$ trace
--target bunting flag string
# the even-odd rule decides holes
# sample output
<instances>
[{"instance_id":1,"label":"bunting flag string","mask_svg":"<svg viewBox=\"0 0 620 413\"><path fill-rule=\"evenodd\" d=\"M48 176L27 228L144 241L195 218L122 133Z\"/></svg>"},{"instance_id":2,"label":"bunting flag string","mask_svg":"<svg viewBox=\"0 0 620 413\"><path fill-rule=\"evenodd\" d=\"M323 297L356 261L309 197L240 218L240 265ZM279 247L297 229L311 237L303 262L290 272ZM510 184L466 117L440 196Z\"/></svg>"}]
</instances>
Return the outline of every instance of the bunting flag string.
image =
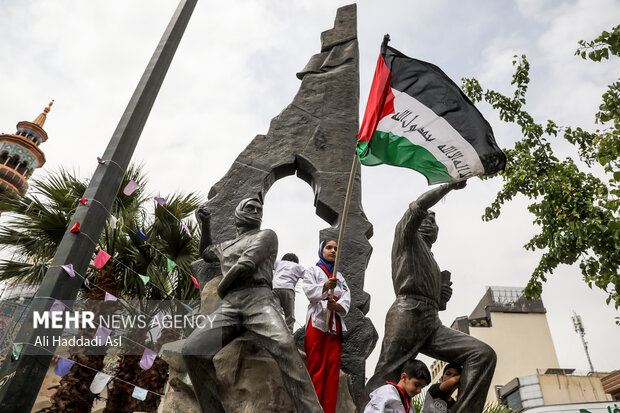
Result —
<instances>
[{"instance_id":1,"label":"bunting flag string","mask_svg":"<svg viewBox=\"0 0 620 413\"><path fill-rule=\"evenodd\" d=\"M129 233L134 232L140 232L145 235L139 228L137 231L123 224L118 218L111 214L110 210L107 209L102 203L95 199L90 200L93 201L103 208L109 216L108 221L111 228L116 229L119 222ZM179 222L182 228L188 235L188 236L193 237L191 231L187 225L180 219L170 212L166 207L162 209L169 214L178 222ZM159 252L161 255L166 256L163 252L159 251L156 247L151 244L147 242L149 246ZM146 241L145 237L142 239Z\"/></svg>"},{"instance_id":2,"label":"bunting flag string","mask_svg":"<svg viewBox=\"0 0 620 413\"><path fill-rule=\"evenodd\" d=\"M128 307L135 308L129 304L126 300L120 299L111 294L107 291L95 284L93 284L93 287L101 291L105 294L110 296L114 298ZM144 315L150 319L156 321L158 326L162 328L163 326L157 315L152 316L138 309L138 313L139 312ZM52 307L58 303L68 310L75 311L69 307L61 301L58 300L51 297L37 297L42 298L54 299L55 301ZM169 300L182 306L187 309L189 313L193 312L192 308L182 302L175 299ZM74 276L76 275L85 280L87 280L83 275L76 271L74 271ZM185 338L182 332L178 332L174 331L181 339ZM134 343L146 348L145 346L130 339L126 337L122 338L134 342ZM162 290L157 286L153 284L157 288L163 293L168 294ZM54 311L60 311L57 307ZM142 278L142 275L135 273ZM104 299L104 301L110 301L105 299Z\"/></svg>"},{"instance_id":3,"label":"bunting flag string","mask_svg":"<svg viewBox=\"0 0 620 413\"><path fill-rule=\"evenodd\" d=\"M61 301L53 298L54 297L37 297L43 299L50 299L54 300L53 304L49 311L51 312L68 310L75 313L75 310L65 304ZM137 342L125 336L120 336L124 340L129 341L143 348L144 348L143 357L145 352L149 351L156 355L156 353L148 347L143 344ZM159 319L158 315L151 316L147 314L140 310L137 310L142 314L148 317L151 321L155 321L158 327L163 328L163 324ZM179 301L178 303L190 312L193 312L193 309L185 304ZM177 336L183 339L184 335L175 331L176 330L171 330L172 332L177 333ZM108 329L103 326L104 332ZM149 325L153 326L153 322ZM123 300L118 301L123 303ZM104 292L108 295L110 293ZM96 332L95 336L98 334ZM115 297L111 295L111 293L110 296Z\"/></svg>"},{"instance_id":4,"label":"bunting flag string","mask_svg":"<svg viewBox=\"0 0 620 413\"><path fill-rule=\"evenodd\" d=\"M92 371L97 372L97 374L101 373L100 380L104 380L106 376L110 377L103 383L103 386L99 392L100 393L104 388L108 381L113 380L117 380L124 383L136 387L140 387L133 383L125 380L120 378L121 377L106 374L87 365L81 363L77 361L74 361L74 365L86 368ZM53 355L55 353L51 351L44 347L40 346L30 343L13 343L14 347L16 344L21 346L28 345L36 348L41 349ZM142 389L147 391L146 392L154 394L158 396L163 397L165 394L146 389ZM93 386L91 382L91 392ZM98 381L97 386L101 385Z\"/></svg>"},{"instance_id":5,"label":"bunting flag string","mask_svg":"<svg viewBox=\"0 0 620 413\"><path fill-rule=\"evenodd\" d=\"M125 264L121 261L113 257L110 257L113 261L121 265L130 271L138 276L142 275L136 272L136 271ZM151 284L156 288L163 293L164 297L172 301L178 301L170 298L169 293L165 291L155 284ZM99 245L91 237L86 234L82 233L88 239L96 246ZM147 245L151 246L152 248L163 256L166 256L160 251L151 245L147 243ZM84 279L88 287L90 284L85 276L80 275L80 277ZM171 266L167 262L167 267ZM167 256L166 258L168 261L169 259ZM177 264L173 262L174 266ZM70 265L72 264L67 264ZM104 291L106 290L101 290Z\"/></svg>"}]
</instances>

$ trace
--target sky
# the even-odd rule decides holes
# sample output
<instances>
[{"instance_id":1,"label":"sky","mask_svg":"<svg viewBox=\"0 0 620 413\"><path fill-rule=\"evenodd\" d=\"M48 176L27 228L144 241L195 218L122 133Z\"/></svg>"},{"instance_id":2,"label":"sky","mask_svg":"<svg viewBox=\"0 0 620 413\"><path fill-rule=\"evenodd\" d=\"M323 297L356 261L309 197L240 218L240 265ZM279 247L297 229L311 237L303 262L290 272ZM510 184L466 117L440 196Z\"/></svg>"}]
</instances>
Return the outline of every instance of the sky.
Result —
<instances>
[{"instance_id":1,"label":"sky","mask_svg":"<svg viewBox=\"0 0 620 413\"><path fill-rule=\"evenodd\" d=\"M267 133L270 121L291 102L301 84L295 75L320 48L320 32L332 28L337 7L349 4L343 1L255 0L212 2L201 0L197 5L151 113L133 157L147 172L153 196L192 191L204 195L223 176L237 156L256 135ZM17 121L34 120L51 99L56 99L44 128L50 139L41 145L48 162L33 175L40 178L62 166L85 178L91 176L145 68L178 2L171 0L27 0L0 0L0 23L4 33L0 46L0 131L14 134ZM539 123L551 118L559 124L595 129L594 115L606 86L618 77L618 62L592 63L573 56L580 39L590 40L617 24L620 8L618 0L512 0L432 1L358 1L358 34L360 54L360 112L364 109L383 34L391 34L391 46L412 57L435 63L458 84L463 77L476 77L484 87L511 94L512 56L526 54L531 66L527 109ZM435 207L440 233L433 250L439 266L452 272L454 295L440 319L448 325L458 316L469 315L488 286L524 287L541 254L522 249L537 230L524 198L517 198L504 208L499 219L486 223L480 217L503 184L498 176L485 182L472 178L464 190L451 193ZM577 266L560 266L548 279L542 296L560 367L589 370L580 338L573 330L571 312L582 315L593 365L598 372L620 369L620 329L613 320L619 313L605 303L606 293L586 287ZM390 273L390 254L394 228L410 202L429 189L423 176L411 170L380 166L362 168L363 208L375 231L370 243L374 248L365 277L365 289L372 297L369 315L382 339L385 315L394 298ZM314 214L312 189L293 175L276 182L266 196L263 227L275 229L279 237L279 255L295 251L304 265L312 265L317 261L318 231L328 225ZM518 128L501 122L489 107L481 103L478 107L492 126L500 148L510 148L520 137ZM297 321L304 322L306 298L297 294ZM381 341L367 362L367 375L373 372ZM561 155L575 155L560 140L552 141Z\"/></svg>"}]
</instances>

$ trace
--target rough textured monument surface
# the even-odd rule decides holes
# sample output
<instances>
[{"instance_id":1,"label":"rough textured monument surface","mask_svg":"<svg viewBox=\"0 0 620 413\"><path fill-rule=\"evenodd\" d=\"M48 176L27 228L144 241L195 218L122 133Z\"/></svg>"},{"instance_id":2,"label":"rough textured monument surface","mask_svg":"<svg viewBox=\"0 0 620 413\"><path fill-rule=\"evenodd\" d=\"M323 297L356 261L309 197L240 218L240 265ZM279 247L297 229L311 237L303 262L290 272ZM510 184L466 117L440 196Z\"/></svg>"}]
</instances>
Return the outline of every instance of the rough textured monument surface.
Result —
<instances>
[{"instance_id":1,"label":"rough textured monument surface","mask_svg":"<svg viewBox=\"0 0 620 413\"><path fill-rule=\"evenodd\" d=\"M212 212L211 227L214 244L235 238L234 209L242 199L256 196L263 197L276 180L294 174L308 183L314 190L316 213L331 226L321 231L321 236L337 234L351 166L354 159L357 134L359 127L359 60L356 21L356 5L350 5L338 9L334 28L321 34L321 51L310 58L306 67L296 75L301 81L301 86L292 103L273 119L267 135L258 135L238 157L224 177L211 188L207 204ZM365 361L377 342L377 333L370 320L364 316L368 312L370 296L363 291L364 274L371 252L368 239L372 234L372 226L367 220L361 207L360 177L358 172L355 182L341 253L340 271L344 274L351 289L352 301L351 309L345 321L348 328L342 353L342 369L351 376L353 397L358 398L364 385ZM220 273L219 265L199 261L193 265L202 285Z\"/></svg>"},{"instance_id":2,"label":"rough textured monument surface","mask_svg":"<svg viewBox=\"0 0 620 413\"><path fill-rule=\"evenodd\" d=\"M283 384L279 368L269 353L256 343L247 332L220 351L214 360L217 370L218 386L224 407L228 413L262 413L266 412L281 413L295 413L295 409ZM165 344L158 355L169 364L170 369L169 388L159 408L160 413L201 413L200 408L187 374L186 368L181 356L181 349L185 340ZM220 300L216 292L221 276L217 276L204 286L201 296L202 305L201 313L205 315L209 314L218 307ZM341 372L338 398L337 413L349 413L355 410L355 405L349 393L349 376Z\"/></svg>"}]
</instances>

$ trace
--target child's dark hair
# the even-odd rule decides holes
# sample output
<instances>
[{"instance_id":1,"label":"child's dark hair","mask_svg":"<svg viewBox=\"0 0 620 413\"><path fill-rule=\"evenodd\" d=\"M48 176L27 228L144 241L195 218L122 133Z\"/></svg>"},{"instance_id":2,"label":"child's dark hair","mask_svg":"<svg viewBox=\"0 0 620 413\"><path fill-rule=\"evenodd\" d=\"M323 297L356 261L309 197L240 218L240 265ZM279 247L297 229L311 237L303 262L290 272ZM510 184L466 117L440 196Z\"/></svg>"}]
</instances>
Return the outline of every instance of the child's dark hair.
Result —
<instances>
[{"instance_id":1,"label":"child's dark hair","mask_svg":"<svg viewBox=\"0 0 620 413\"><path fill-rule=\"evenodd\" d=\"M450 368L454 369L460 374L458 375L462 374L462 366L459 364L454 362L450 362L452 363L449 363L444 367L442 375L446 373L446 371Z\"/></svg>"},{"instance_id":2,"label":"child's dark hair","mask_svg":"<svg viewBox=\"0 0 620 413\"><path fill-rule=\"evenodd\" d=\"M299 262L299 260L296 254L292 253L287 253L283 255L282 260L283 261L288 261L293 262L298 264Z\"/></svg>"},{"instance_id":3,"label":"child's dark hair","mask_svg":"<svg viewBox=\"0 0 620 413\"><path fill-rule=\"evenodd\" d=\"M404 365L402 369L402 373L406 373L409 378L415 378L419 380L424 380L428 385L431 381L431 375L426 365L420 360L413 359L407 361Z\"/></svg>"}]
</instances>

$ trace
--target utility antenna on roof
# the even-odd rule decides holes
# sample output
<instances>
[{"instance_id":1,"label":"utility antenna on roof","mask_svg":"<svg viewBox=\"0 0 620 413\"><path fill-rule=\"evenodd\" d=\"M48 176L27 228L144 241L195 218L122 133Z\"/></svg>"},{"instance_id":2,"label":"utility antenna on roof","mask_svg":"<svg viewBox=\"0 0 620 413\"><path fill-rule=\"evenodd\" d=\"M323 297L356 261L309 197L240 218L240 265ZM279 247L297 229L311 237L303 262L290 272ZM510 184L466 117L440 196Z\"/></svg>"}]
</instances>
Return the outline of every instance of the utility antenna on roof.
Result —
<instances>
[{"instance_id":1,"label":"utility antenna on roof","mask_svg":"<svg viewBox=\"0 0 620 413\"><path fill-rule=\"evenodd\" d=\"M573 321L575 331L580 335L584 348L590 368L590 373L591 375L594 371L591 359L589 354L587 342L585 340L585 329L582 322L581 316L577 315L573 310L572 322Z\"/></svg>"}]
</instances>

